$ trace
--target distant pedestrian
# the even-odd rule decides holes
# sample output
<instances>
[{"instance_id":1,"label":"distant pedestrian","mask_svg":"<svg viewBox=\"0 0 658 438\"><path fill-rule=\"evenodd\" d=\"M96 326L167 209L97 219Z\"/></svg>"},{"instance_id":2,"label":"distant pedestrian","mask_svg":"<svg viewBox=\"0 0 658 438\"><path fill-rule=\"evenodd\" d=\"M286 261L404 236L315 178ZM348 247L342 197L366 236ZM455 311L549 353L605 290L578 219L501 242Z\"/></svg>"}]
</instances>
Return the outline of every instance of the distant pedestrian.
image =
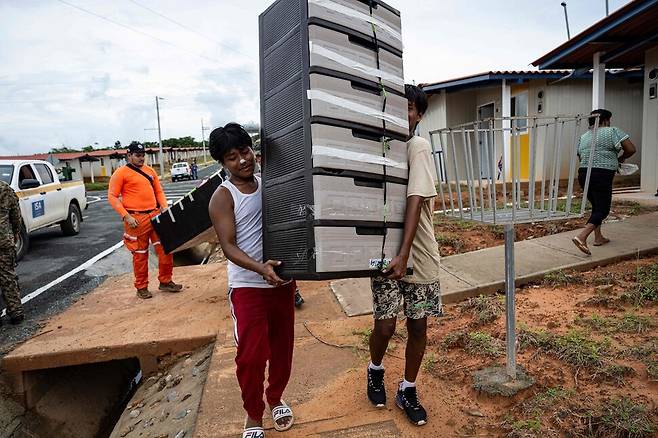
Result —
<instances>
[{"instance_id":1,"label":"distant pedestrian","mask_svg":"<svg viewBox=\"0 0 658 438\"><path fill-rule=\"evenodd\" d=\"M574 244L587 255L592 255L587 245L587 239L592 232L595 234L594 246L599 246L609 243L609 239L603 236L601 229L602 224L609 214L612 202L613 179L621 164L628 158L635 154L636 149L626 133L619 128L610 126L612 113L604 109L598 109L591 112L592 116L598 115L599 121L587 198L592 206L592 212L585 228L576 236L572 239ZM580 165L578 177L580 186L584 189L589 162L594 127L596 123L596 117L589 117L589 130L581 136L578 146L578 155L580 159Z\"/></svg>"},{"instance_id":2,"label":"distant pedestrian","mask_svg":"<svg viewBox=\"0 0 658 438\"><path fill-rule=\"evenodd\" d=\"M199 179L198 178L198 168L197 164L196 159L193 159L191 166L192 178L195 180Z\"/></svg>"},{"instance_id":3,"label":"distant pedestrian","mask_svg":"<svg viewBox=\"0 0 658 438\"><path fill-rule=\"evenodd\" d=\"M256 175L260 177L261 175L262 170L261 163L261 153L260 151L256 151L255 154L256 162L254 172Z\"/></svg>"},{"instance_id":4,"label":"distant pedestrian","mask_svg":"<svg viewBox=\"0 0 658 438\"><path fill-rule=\"evenodd\" d=\"M111 177L108 192L108 199L111 205L121 217L124 223L124 243L126 247L133 255L133 264L135 279L134 285L137 290L137 296L145 300L153 296L148 289L148 273L149 240L154 247L159 260L159 289L166 292L178 292L182 291L182 285L174 283L172 279L173 267L173 256L164 253L160 240L152 226L151 219L168 208L167 200L157 175L152 168L144 164L145 151L143 145L132 142L128 149L127 159L128 164L116 170Z\"/></svg>"},{"instance_id":5,"label":"distant pedestrian","mask_svg":"<svg viewBox=\"0 0 658 438\"><path fill-rule=\"evenodd\" d=\"M0 181L0 287L7 309L7 313L12 324L18 324L24 320L23 308L21 302L20 290L17 275L15 270L16 266L16 260L15 243L21 230L21 217L18 197L11 187L3 181Z\"/></svg>"}]
</instances>

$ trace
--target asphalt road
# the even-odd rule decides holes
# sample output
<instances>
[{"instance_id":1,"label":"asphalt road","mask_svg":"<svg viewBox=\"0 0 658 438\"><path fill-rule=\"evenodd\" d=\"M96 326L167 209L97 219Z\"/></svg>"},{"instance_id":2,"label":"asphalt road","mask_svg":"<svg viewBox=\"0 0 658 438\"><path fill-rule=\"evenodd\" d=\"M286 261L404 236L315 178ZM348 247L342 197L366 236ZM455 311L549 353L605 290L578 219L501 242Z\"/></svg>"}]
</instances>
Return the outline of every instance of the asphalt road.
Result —
<instances>
[{"instance_id":1,"label":"asphalt road","mask_svg":"<svg viewBox=\"0 0 658 438\"><path fill-rule=\"evenodd\" d=\"M65 275L104 251L111 248L121 241L123 230L122 224L117 214L109 205L106 192L87 192L89 204L83 215L80 234L73 236L63 236L59 226L53 226L30 234L30 250L19 263L17 269L23 297L44 287ZM47 289L40 295L24 304L26 322L18 326L10 326L4 317L0 342L0 353L6 351L10 346L27 338L38 329L42 321L62 311L81 296L98 286L109 275L118 275L132 270L130 255L123 246L88 268ZM215 165L199 170L199 181L164 182L163 185L168 201L174 202L194 188L201 180L217 171L219 166Z\"/></svg>"}]
</instances>

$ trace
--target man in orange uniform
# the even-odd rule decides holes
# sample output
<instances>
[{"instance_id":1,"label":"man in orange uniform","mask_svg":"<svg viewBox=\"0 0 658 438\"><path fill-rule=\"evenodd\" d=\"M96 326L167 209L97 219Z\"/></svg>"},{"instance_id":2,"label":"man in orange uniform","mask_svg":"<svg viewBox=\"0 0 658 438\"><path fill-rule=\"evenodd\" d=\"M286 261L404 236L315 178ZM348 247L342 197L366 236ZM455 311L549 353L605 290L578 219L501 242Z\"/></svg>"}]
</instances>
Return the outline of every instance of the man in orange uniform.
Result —
<instances>
[{"instance_id":1,"label":"man in orange uniform","mask_svg":"<svg viewBox=\"0 0 658 438\"><path fill-rule=\"evenodd\" d=\"M147 299L153 297L148 288L148 263L149 241L153 244L159 261L159 289L168 292L178 292L182 291L182 285L177 284L172 281L173 266L173 256L165 254L159 239L151 223L151 219L167 208L167 201L163 190L156 173L152 168L144 164L145 158L144 145L134 142L128 147L127 164L116 170L111 177L108 192L108 199L111 205L122 218L124 225L124 244L133 255L133 265L138 298Z\"/></svg>"}]
</instances>

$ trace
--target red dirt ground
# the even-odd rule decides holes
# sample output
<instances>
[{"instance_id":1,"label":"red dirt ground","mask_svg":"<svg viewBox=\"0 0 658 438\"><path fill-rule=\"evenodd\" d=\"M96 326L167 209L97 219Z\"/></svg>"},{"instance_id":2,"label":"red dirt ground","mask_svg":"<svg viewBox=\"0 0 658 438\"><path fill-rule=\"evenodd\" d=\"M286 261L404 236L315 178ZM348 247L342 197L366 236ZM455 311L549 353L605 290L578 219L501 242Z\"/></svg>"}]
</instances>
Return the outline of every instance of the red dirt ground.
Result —
<instances>
[{"instance_id":1,"label":"red dirt ground","mask_svg":"<svg viewBox=\"0 0 658 438\"><path fill-rule=\"evenodd\" d=\"M501 226L483 225L474 222L450 219L437 215L435 219L435 234L440 247L440 255L446 256L468 252L504 244L503 228ZM577 218L564 221L554 221L543 223L516 225L516 241L526 240L578 229L586 224L588 212L584 218ZM633 202L627 202L615 201L607 221L619 221L631 216L658 210L658 208L641 206Z\"/></svg>"},{"instance_id":2,"label":"red dirt ground","mask_svg":"<svg viewBox=\"0 0 658 438\"><path fill-rule=\"evenodd\" d=\"M392 418L403 436L492 436L651 437L658 429L658 256L596 269L583 273L558 273L550 276L542 283L522 288L517 294L518 361L536 381L535 385L511 398L482 394L473 389L472 372L495 364L504 365L505 320L502 313L489 323L477 323L477 313L466 303L446 306L446 316L430 322L427 352L419 378L420 396L430 415L430 422L421 429L409 425L394 406L378 416L382 421ZM315 336L327 342L351 347L362 366L347 372L317 393L306 405L306 413L324 411L330 396L332 406L349 417L333 420L347 427L355 420L349 413L357 409L372 418L363 390L365 367L368 359L367 346L371 317L318 321L309 325ZM387 390L391 393L402 374L405 336L404 324L400 324L385 361L387 369ZM529 334L541 332L560 337L562 350L554 353L545 345L540 348L528 345ZM502 310L502 296L486 299L485 309L496 308ZM633 304L634 293L642 286L648 301L640 305ZM317 360L331 360L329 355Z\"/></svg>"}]
</instances>

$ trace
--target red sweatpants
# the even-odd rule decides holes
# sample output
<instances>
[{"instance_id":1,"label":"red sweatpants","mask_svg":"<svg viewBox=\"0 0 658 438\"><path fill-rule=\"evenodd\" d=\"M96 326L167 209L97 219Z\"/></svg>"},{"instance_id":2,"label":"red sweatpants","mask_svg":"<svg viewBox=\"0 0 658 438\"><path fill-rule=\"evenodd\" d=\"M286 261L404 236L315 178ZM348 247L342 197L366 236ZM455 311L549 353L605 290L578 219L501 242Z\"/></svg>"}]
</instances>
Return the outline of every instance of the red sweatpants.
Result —
<instances>
[{"instance_id":1,"label":"red sweatpants","mask_svg":"<svg viewBox=\"0 0 658 438\"><path fill-rule=\"evenodd\" d=\"M153 244L158 258L159 276L158 276L160 283L168 283L172 281L173 265L173 256L165 253L160 242L160 240L151 223L150 219L159 213L155 211L149 214L139 213L131 215L137 220L139 224L137 228L131 228L124 221L124 243L126 247L133 254L133 265L135 280L134 286L137 289L147 288L149 271L148 265L149 251L149 241Z\"/></svg>"},{"instance_id":2,"label":"red sweatpants","mask_svg":"<svg viewBox=\"0 0 658 438\"><path fill-rule=\"evenodd\" d=\"M264 392L269 405L278 403L289 380L292 363L294 339L294 296L296 288L295 281L277 288L234 288L228 293L234 325L234 332L237 348L236 364L238 381L241 389L244 408L250 418L257 420L262 418L265 407L263 396ZM265 369L266 362L269 362L268 377L268 388L264 391Z\"/></svg>"}]
</instances>

